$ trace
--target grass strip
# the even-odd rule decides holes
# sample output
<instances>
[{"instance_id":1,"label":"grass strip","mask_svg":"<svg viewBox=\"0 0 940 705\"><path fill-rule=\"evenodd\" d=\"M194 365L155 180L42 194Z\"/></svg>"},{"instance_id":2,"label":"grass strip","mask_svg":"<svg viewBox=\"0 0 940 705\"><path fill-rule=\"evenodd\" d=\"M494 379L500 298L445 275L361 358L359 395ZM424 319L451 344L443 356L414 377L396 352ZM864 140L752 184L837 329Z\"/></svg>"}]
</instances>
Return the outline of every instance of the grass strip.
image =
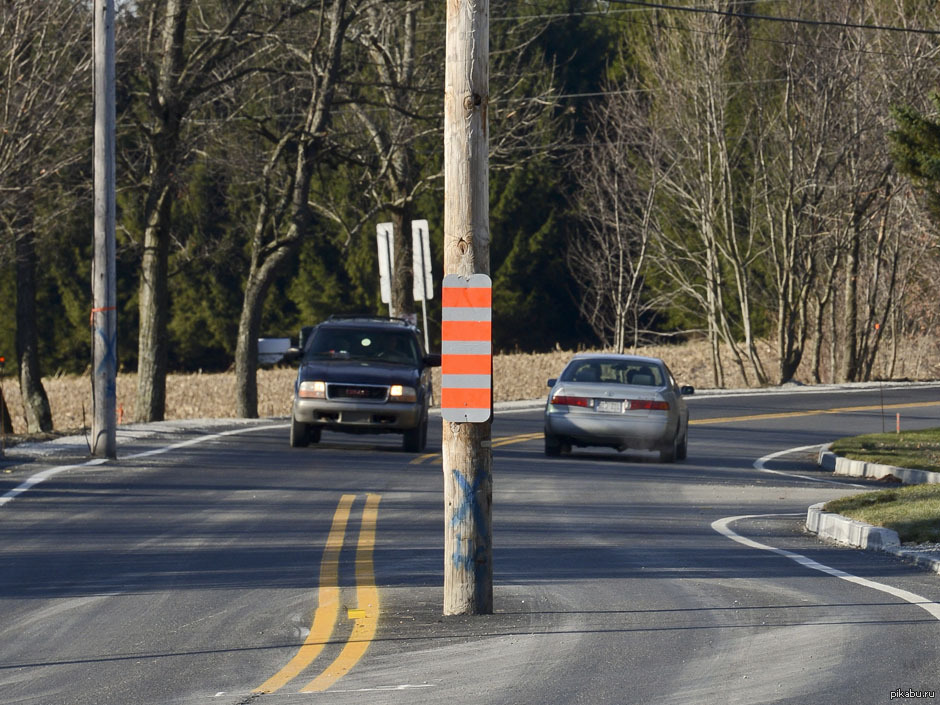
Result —
<instances>
[{"instance_id":1,"label":"grass strip","mask_svg":"<svg viewBox=\"0 0 940 705\"><path fill-rule=\"evenodd\" d=\"M880 526L897 531L902 542L925 543L940 543L940 484L925 484L894 488L854 495L829 502L824 507L825 511L832 512L876 526ZM841 439L832 445L831 450L837 455L852 459L906 468L940 472L940 428L896 433L869 434Z\"/></svg>"},{"instance_id":2,"label":"grass strip","mask_svg":"<svg viewBox=\"0 0 940 705\"><path fill-rule=\"evenodd\" d=\"M833 443L831 450L835 454L852 459L900 467L940 472L940 428L898 433L869 434L841 439Z\"/></svg>"},{"instance_id":3,"label":"grass strip","mask_svg":"<svg viewBox=\"0 0 940 705\"><path fill-rule=\"evenodd\" d=\"M940 543L940 483L908 486L864 493L831 501L824 506L824 511L835 513L873 525L888 528L897 532L902 543Z\"/></svg>"}]
</instances>

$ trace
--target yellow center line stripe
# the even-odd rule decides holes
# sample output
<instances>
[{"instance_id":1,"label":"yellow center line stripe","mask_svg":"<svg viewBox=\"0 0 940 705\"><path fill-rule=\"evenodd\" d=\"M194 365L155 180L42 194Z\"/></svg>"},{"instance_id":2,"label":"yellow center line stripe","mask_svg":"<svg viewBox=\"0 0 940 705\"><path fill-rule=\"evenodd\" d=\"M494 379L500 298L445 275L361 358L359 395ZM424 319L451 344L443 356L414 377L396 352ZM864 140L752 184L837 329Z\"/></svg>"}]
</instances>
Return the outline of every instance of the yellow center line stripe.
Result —
<instances>
[{"instance_id":1,"label":"yellow center line stripe","mask_svg":"<svg viewBox=\"0 0 940 705\"><path fill-rule=\"evenodd\" d=\"M541 431L536 433L522 434L516 436L502 437L493 440L492 447L498 447L531 440L543 439L544 433Z\"/></svg>"},{"instance_id":2,"label":"yellow center line stripe","mask_svg":"<svg viewBox=\"0 0 940 705\"><path fill-rule=\"evenodd\" d=\"M346 674L361 660L376 635L379 613L379 597L374 575L373 557L379 503L381 499L380 495L368 494L363 512L357 549L355 570L357 586L356 590L358 606L357 617L349 639L336 659L318 676L304 687L300 692L321 692L327 689Z\"/></svg>"},{"instance_id":3,"label":"yellow center line stripe","mask_svg":"<svg viewBox=\"0 0 940 705\"><path fill-rule=\"evenodd\" d=\"M351 509L355 495L342 495L334 515L321 562L318 602L310 631L304 643L293 658L278 672L255 690L256 693L274 693L295 677L315 660L331 637L339 612L339 588L338 584L339 558Z\"/></svg>"},{"instance_id":4,"label":"yellow center line stripe","mask_svg":"<svg viewBox=\"0 0 940 705\"><path fill-rule=\"evenodd\" d=\"M920 402L889 404L882 406L881 404L839 408L785 412L699 419L693 419L689 420L689 425L705 425L731 423L758 420L768 420L818 415L896 409L940 406L940 401L934 402ZM492 440L492 447L499 447L543 438L543 432L530 433L497 438ZM427 453L411 460L409 464L421 464L426 462L441 461L441 453Z\"/></svg>"},{"instance_id":5,"label":"yellow center line stripe","mask_svg":"<svg viewBox=\"0 0 940 705\"><path fill-rule=\"evenodd\" d=\"M827 409L793 411L768 414L760 414L731 417L724 417L705 419L695 419L689 421L690 425L702 425L728 423L757 420L777 419L806 416L844 413L870 411L891 410L907 408L927 407L940 406L940 401L934 402L923 402L890 404L882 406L881 404Z\"/></svg>"}]
</instances>

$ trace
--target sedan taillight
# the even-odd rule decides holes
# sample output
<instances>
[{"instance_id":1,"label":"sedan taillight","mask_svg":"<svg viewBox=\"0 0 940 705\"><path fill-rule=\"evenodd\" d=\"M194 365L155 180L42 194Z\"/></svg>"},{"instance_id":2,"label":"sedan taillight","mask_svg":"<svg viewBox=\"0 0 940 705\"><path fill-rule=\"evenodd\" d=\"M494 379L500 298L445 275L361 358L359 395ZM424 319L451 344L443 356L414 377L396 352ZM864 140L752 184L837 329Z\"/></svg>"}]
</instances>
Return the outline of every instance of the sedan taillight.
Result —
<instances>
[{"instance_id":1,"label":"sedan taillight","mask_svg":"<svg viewBox=\"0 0 940 705\"><path fill-rule=\"evenodd\" d=\"M629 400L629 408L632 410L647 410L668 411L670 407L668 402L664 401L646 400Z\"/></svg>"},{"instance_id":2,"label":"sedan taillight","mask_svg":"<svg viewBox=\"0 0 940 705\"><path fill-rule=\"evenodd\" d=\"M551 403L554 405L561 405L585 407L589 407L591 404L591 398L586 398L562 395L557 395L552 398Z\"/></svg>"}]
</instances>

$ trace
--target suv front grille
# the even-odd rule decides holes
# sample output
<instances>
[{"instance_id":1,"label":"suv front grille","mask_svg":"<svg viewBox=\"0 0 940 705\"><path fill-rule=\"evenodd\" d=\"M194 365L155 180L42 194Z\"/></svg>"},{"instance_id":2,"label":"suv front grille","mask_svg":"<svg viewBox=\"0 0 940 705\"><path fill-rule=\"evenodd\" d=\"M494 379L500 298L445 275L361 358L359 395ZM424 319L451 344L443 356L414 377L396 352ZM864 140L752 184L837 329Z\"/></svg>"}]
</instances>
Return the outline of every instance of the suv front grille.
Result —
<instances>
[{"instance_id":1,"label":"suv front grille","mask_svg":"<svg viewBox=\"0 0 940 705\"><path fill-rule=\"evenodd\" d=\"M385 401L388 393L388 386L343 384L327 384L327 398L333 400L352 400Z\"/></svg>"}]
</instances>

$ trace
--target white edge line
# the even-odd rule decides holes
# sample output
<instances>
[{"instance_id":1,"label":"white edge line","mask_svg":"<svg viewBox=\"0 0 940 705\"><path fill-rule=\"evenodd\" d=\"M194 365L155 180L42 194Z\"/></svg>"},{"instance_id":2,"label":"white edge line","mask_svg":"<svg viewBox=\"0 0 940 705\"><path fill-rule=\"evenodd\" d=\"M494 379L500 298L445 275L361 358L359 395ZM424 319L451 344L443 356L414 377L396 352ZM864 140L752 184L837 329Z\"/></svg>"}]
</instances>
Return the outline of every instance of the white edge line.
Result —
<instances>
[{"instance_id":1,"label":"white edge line","mask_svg":"<svg viewBox=\"0 0 940 705\"><path fill-rule=\"evenodd\" d=\"M807 568L821 572L848 582L873 589L896 597L924 609L936 619L940 621L940 605L914 593L853 575L849 573L827 566L800 554L766 545L744 537L736 533L729 528L729 524L739 520L767 517L784 516L792 516L788 514L763 514L759 515L744 515L724 518L713 522L710 526L718 533L736 542L748 547L771 552L787 558Z\"/></svg>"},{"instance_id":2,"label":"white edge line","mask_svg":"<svg viewBox=\"0 0 940 705\"><path fill-rule=\"evenodd\" d=\"M86 467L102 465L110 460L106 458L95 458L82 463L58 466L44 470L31 476L16 487L0 496L0 508L16 498L55 475L71 470ZM288 424L276 424L234 429L209 435L202 436L177 443L161 448L133 454L119 458L125 460L130 460L153 456L227 436L269 429L277 429L286 428Z\"/></svg>"},{"instance_id":3,"label":"white edge line","mask_svg":"<svg viewBox=\"0 0 940 705\"><path fill-rule=\"evenodd\" d=\"M837 485L846 487L867 489L867 485L843 482L824 478L819 478L769 469L765 467L766 463L788 454L806 451L820 448L822 444L816 444L807 446L798 447L776 452L762 457L754 462L753 467L759 471L796 479L801 479L814 482Z\"/></svg>"}]
</instances>

